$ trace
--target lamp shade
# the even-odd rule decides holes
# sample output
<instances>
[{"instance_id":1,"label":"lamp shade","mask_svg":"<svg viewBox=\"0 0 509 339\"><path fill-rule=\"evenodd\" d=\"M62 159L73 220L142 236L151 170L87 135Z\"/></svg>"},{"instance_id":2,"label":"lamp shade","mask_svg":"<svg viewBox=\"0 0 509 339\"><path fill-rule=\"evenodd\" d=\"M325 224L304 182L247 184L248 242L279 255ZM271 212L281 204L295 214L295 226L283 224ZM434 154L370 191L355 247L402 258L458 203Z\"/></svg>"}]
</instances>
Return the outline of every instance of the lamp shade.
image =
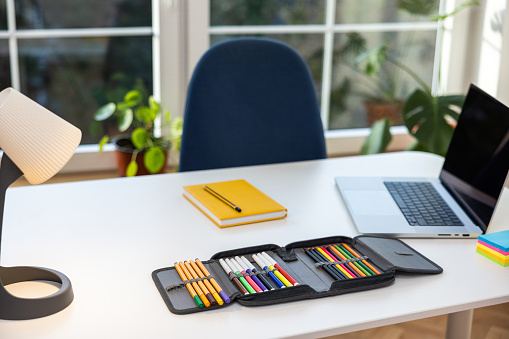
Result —
<instances>
[{"instance_id":1,"label":"lamp shade","mask_svg":"<svg viewBox=\"0 0 509 339\"><path fill-rule=\"evenodd\" d=\"M0 145L2 149L23 173L26 179L32 184L39 184L44 182L60 171L73 155L81 140L81 131L77 128L29 98L12 88L8 88L0 92Z\"/></svg>"}]
</instances>

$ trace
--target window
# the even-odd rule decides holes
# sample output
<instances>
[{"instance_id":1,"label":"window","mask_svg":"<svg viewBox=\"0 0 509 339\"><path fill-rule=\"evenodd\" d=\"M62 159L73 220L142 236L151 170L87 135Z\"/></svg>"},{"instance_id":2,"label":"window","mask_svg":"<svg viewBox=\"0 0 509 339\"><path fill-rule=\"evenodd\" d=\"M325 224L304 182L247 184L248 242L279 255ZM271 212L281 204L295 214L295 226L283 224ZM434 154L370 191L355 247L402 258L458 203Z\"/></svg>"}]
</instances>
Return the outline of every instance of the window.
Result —
<instances>
[{"instance_id":1,"label":"window","mask_svg":"<svg viewBox=\"0 0 509 339\"><path fill-rule=\"evenodd\" d=\"M0 70L2 88L12 86L79 127L84 135L78 154L66 168L70 171L114 169L114 158L107 152L98 154L96 143L106 131L105 126L93 123L93 114L100 105L120 95L137 83L143 84L174 116L183 114L188 81L196 63L210 45L229 37L248 36L264 36L282 40L294 47L306 59L314 78L326 132L328 153L332 155L357 153L369 130L364 100L377 91L371 80L352 68L354 56L361 51L348 55L346 46L356 37L362 37L368 50L388 40L392 55L438 89L438 55L442 57L440 80L442 90L451 94L465 92L470 81L492 86L491 95L505 96L508 76L498 75L500 71L508 73L504 62L509 46L502 38L502 19L507 16L504 2L488 0L476 8L461 12L445 23L445 31L426 13L441 11L450 12L463 0L192 0L0 0ZM402 97L418 85L410 77L387 63L384 73L397 75L395 93ZM411 141L404 127L394 127L395 141L391 149L403 149ZM440 54L434 52L441 44L443 48Z\"/></svg>"},{"instance_id":2,"label":"window","mask_svg":"<svg viewBox=\"0 0 509 339\"><path fill-rule=\"evenodd\" d=\"M86 1L74 0L0 0L0 62L3 66L0 72L0 80L3 88L12 86L58 115L80 128L83 134L82 144L96 144L110 127L94 122L93 116L97 108L109 101L120 99L126 91L136 86L142 86L151 94L154 90L153 72L154 64L153 47L152 4L150 0L90 0Z\"/></svg>"}]
</instances>

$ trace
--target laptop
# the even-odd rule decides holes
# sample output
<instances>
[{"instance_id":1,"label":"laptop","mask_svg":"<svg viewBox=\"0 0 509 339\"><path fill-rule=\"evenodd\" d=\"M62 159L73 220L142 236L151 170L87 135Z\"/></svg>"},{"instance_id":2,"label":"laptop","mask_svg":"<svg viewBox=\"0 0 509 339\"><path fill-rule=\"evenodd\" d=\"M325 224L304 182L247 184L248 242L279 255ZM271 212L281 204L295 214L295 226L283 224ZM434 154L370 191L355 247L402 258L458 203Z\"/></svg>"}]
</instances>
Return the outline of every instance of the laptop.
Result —
<instances>
[{"instance_id":1,"label":"laptop","mask_svg":"<svg viewBox=\"0 0 509 339\"><path fill-rule=\"evenodd\" d=\"M336 177L335 181L359 233L386 236L419 238L417 237L438 238L475 237L486 232L509 171L509 108L477 87L472 84L469 89L443 164L438 178L364 177Z\"/></svg>"}]
</instances>

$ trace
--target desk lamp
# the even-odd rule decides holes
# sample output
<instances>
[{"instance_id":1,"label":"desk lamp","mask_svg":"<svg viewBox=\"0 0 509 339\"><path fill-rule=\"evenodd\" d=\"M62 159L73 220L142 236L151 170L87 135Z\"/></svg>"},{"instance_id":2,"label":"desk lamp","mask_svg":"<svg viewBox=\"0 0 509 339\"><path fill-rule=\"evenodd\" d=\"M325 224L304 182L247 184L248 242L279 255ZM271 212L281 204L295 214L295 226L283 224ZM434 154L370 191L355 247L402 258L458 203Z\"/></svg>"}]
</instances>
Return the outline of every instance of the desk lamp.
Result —
<instances>
[{"instance_id":1,"label":"desk lamp","mask_svg":"<svg viewBox=\"0 0 509 339\"><path fill-rule=\"evenodd\" d=\"M41 184L57 173L68 161L74 153L81 140L81 131L48 110L12 88L8 88L0 92L0 148L4 151L0 165L0 247L1 240L4 206L7 188L23 174L30 184ZM51 269L21 266L17 267L0 267L0 319L17 320L38 318L53 314L67 307L72 301L74 296L70 281L66 276L61 273ZM20 298L9 293L4 286L13 283L36 280L55 282L61 285L60 289L54 294L39 298Z\"/></svg>"}]
</instances>

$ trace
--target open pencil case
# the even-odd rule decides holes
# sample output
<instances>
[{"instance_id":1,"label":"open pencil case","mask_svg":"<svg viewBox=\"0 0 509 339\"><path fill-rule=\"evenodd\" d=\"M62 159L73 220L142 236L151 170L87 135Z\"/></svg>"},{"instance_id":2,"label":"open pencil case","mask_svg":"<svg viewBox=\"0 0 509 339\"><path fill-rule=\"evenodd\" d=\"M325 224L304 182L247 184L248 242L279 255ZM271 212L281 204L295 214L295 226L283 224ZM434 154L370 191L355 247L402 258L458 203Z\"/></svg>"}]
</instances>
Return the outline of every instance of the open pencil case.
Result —
<instances>
[{"instance_id":1,"label":"open pencil case","mask_svg":"<svg viewBox=\"0 0 509 339\"><path fill-rule=\"evenodd\" d=\"M306 299L325 297L383 287L393 284L397 271L426 274L437 274L443 272L442 268L422 255L399 239L377 237L361 235L353 238L342 236L337 236L294 242L284 246L268 244L223 251L215 254L208 260L200 261L193 258L176 258L181 262L187 261L192 262L197 272L201 270L195 264L199 262L205 270L201 276L190 276L184 281L180 274L187 278L179 265L159 269L151 273L155 284L170 311L176 314L186 314L226 307L236 302L245 306L262 306ZM227 262L232 263L237 256L238 275L233 264L225 268L233 267L228 274L222 266ZM259 292L242 290L240 285L259 287ZM199 286L204 287L201 297L205 302L200 305L200 296L196 293ZM189 288L196 287L194 298ZM205 297L211 302L206 305ZM219 284L218 290L213 288ZM210 295L206 296L207 288Z\"/></svg>"}]
</instances>

